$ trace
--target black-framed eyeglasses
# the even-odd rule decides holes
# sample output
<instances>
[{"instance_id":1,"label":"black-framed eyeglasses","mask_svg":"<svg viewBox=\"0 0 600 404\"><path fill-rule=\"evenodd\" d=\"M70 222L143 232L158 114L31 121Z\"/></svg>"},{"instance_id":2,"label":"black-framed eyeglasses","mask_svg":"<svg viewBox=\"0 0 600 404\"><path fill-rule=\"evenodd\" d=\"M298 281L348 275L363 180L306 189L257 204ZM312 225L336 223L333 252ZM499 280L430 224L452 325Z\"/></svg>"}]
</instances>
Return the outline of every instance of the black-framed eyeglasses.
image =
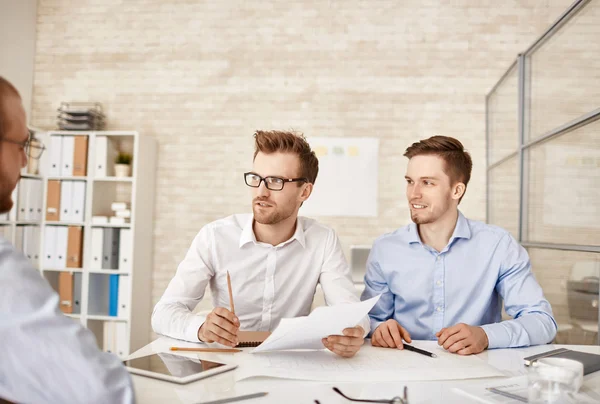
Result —
<instances>
[{"instance_id":1,"label":"black-framed eyeglasses","mask_svg":"<svg viewBox=\"0 0 600 404\"><path fill-rule=\"evenodd\" d=\"M3 138L5 137L0 138L0 141L19 145L28 157L36 160L40 158L44 151L45 147L40 140L32 136L30 131L30 136L25 142L21 142Z\"/></svg>"},{"instance_id":2,"label":"black-framed eyeglasses","mask_svg":"<svg viewBox=\"0 0 600 404\"><path fill-rule=\"evenodd\" d=\"M260 187L261 182L264 181L266 188L270 190L277 191L281 191L286 183L293 182L309 182L308 178L284 178L273 176L264 177L264 178L257 174L252 172L245 172L244 175L245 183L250 187L256 188Z\"/></svg>"},{"instance_id":3,"label":"black-framed eyeglasses","mask_svg":"<svg viewBox=\"0 0 600 404\"><path fill-rule=\"evenodd\" d=\"M404 386L403 393L403 397L396 396L391 399L367 400L369 399L357 399L346 396L341 390L336 387L332 387L334 391L346 399L353 402L373 403L392 404L408 404L408 397L407 388L408 387ZM320 404L319 400L315 400L315 404Z\"/></svg>"}]
</instances>

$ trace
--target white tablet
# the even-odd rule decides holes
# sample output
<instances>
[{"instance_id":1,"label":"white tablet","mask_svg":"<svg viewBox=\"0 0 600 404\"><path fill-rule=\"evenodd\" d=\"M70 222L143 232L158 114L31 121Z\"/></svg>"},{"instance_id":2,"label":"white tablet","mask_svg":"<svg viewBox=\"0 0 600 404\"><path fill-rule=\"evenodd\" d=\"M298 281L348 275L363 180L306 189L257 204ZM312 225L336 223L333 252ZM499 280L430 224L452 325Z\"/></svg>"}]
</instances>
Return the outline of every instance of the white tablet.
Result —
<instances>
[{"instance_id":1,"label":"white tablet","mask_svg":"<svg viewBox=\"0 0 600 404\"><path fill-rule=\"evenodd\" d=\"M238 365L231 365L193 358L167 353L158 353L130 360L122 361L130 373L172 382L183 384L208 377L231 370L235 369Z\"/></svg>"}]
</instances>

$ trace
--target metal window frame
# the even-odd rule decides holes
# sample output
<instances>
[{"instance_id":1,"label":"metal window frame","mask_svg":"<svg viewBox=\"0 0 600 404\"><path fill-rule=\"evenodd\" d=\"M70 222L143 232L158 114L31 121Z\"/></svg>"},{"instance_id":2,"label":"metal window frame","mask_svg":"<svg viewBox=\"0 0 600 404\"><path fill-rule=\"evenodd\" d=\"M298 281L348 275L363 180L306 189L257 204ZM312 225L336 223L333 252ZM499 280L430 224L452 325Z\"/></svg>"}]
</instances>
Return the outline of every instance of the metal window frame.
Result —
<instances>
[{"instance_id":1,"label":"metal window frame","mask_svg":"<svg viewBox=\"0 0 600 404\"><path fill-rule=\"evenodd\" d=\"M529 169L528 150L535 146L560 136L600 119L600 107L547 132L532 140L528 138L530 109L528 104L531 79L529 59L535 52L579 12L584 7L592 0L575 0L561 16L508 67L503 75L486 95L485 103L486 127L486 219L489 223L491 216L491 191L490 182L492 170L518 155L519 172L518 177L519 182L518 239L519 243L527 248L531 248L600 253L600 245L558 244L529 241L528 227L529 189ZM518 110L517 123L518 133L514 134L518 137L518 145L517 150L492 163L490 123L490 99L516 66L518 70ZM598 315L598 340L596 344L600 345L600 309Z\"/></svg>"}]
</instances>

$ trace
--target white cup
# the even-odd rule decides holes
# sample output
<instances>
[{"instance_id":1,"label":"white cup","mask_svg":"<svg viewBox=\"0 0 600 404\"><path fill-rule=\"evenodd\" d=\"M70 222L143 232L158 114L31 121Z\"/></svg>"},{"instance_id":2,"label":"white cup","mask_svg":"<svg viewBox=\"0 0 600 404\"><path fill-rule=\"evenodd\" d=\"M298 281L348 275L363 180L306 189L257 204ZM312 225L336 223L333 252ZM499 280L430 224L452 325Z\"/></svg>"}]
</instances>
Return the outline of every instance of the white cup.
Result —
<instances>
[{"instance_id":1,"label":"white cup","mask_svg":"<svg viewBox=\"0 0 600 404\"><path fill-rule=\"evenodd\" d=\"M583 383L584 369L584 365L580 362L575 360L563 358L542 358L536 361L537 366L550 366L564 368L568 369L574 372L577 376L575 380L575 385L576 391L579 391Z\"/></svg>"}]
</instances>

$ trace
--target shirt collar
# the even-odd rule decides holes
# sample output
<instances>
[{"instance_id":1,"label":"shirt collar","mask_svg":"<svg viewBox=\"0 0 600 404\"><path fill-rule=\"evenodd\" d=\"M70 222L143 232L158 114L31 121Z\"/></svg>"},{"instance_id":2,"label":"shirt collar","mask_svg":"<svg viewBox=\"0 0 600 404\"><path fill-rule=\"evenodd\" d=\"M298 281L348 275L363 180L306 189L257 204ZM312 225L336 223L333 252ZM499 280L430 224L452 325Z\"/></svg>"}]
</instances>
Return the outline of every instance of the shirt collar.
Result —
<instances>
[{"instance_id":1,"label":"shirt collar","mask_svg":"<svg viewBox=\"0 0 600 404\"><path fill-rule=\"evenodd\" d=\"M253 231L253 226L254 220L253 216L250 216L243 229L240 237L239 248L251 242L258 245L258 242ZM296 228L295 232L292 237L288 240L279 245L284 245L293 241L297 239L304 249L306 245L304 230L300 218L297 218L296 223Z\"/></svg>"},{"instance_id":2,"label":"shirt collar","mask_svg":"<svg viewBox=\"0 0 600 404\"><path fill-rule=\"evenodd\" d=\"M453 233L449 241L449 246L456 239L460 238L471 239L471 233L469 225L467 220L459 210L457 222ZM409 225L408 230L408 234L407 239L409 244L414 243L422 243L418 231L417 226L414 222Z\"/></svg>"}]
</instances>

